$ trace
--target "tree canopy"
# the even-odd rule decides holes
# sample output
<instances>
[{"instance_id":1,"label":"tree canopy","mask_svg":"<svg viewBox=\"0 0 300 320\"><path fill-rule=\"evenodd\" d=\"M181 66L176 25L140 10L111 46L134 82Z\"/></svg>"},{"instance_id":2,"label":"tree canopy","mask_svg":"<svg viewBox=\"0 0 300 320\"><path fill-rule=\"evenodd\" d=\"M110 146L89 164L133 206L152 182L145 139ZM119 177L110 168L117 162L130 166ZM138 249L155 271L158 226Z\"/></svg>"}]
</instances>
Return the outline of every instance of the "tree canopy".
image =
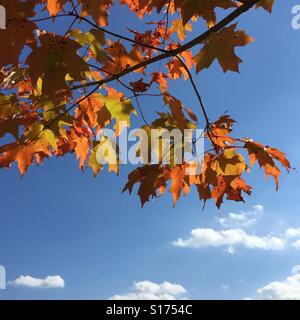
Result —
<instances>
[{"instance_id":1,"label":"tree canopy","mask_svg":"<svg viewBox=\"0 0 300 320\"><path fill-rule=\"evenodd\" d=\"M106 128L113 128L116 138L121 132L117 124L122 121L129 127L132 117L140 117L142 127L151 137L151 129L179 130L204 128L205 147L201 172L187 173L195 164L189 162L164 164L164 154L160 151L157 163L146 163L133 170L123 191L131 191L138 184L138 193L143 206L150 198L161 196L169 186L175 205L182 193L186 196L194 185L204 203L211 198L219 208L225 197L229 200L244 201L244 194L250 195L252 187L245 181L244 175L256 162L266 176L273 176L277 189L282 167L289 171L291 167L284 153L277 149L248 138L240 138L233 135L235 120L225 113L217 119L211 120L195 80L196 74L207 68L217 61L224 72L238 72L242 60L235 52L236 47L243 47L254 40L244 30L240 30L236 18L250 10L265 10L271 13L274 0L208 0L56 0L0 0L0 4L6 10L6 28L0 31L0 139L0 168L9 168L16 161L22 177L31 165L40 164L50 156L61 157L69 153L75 153L81 170L88 168L96 175L107 166L97 162L97 150L111 138L98 135ZM140 30L132 27L128 18L127 35L115 31L114 20L110 13L114 6L120 6L126 15L130 9L140 22ZM172 91L173 81L189 81L195 97L194 106L187 106ZM144 117L141 97L161 99L166 108L157 110L156 117L149 122ZM107 165L108 171L119 172L120 162ZM63 20L65 30L56 31L55 26ZM119 148L115 148L116 156L119 160Z\"/></svg>"}]
</instances>

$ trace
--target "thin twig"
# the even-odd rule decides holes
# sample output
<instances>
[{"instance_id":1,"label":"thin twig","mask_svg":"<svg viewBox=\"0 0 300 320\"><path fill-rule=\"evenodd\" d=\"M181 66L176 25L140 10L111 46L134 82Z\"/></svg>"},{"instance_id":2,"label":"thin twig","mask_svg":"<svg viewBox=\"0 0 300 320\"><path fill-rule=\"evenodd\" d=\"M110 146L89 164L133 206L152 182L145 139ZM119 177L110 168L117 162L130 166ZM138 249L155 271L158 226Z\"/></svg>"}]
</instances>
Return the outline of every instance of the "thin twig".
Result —
<instances>
[{"instance_id":1,"label":"thin twig","mask_svg":"<svg viewBox=\"0 0 300 320\"><path fill-rule=\"evenodd\" d=\"M116 80L121 77L131 73L137 70L145 67L155 63L162 60L175 56L185 51L194 47L194 46L199 44L210 36L212 33L220 31L222 29L242 14L250 9L255 4L261 0L249 0L249 2L239 7L218 23L208 30L184 45L177 48L173 50L167 51L150 59L144 61L126 69L115 75L109 78L98 81L92 82L85 84L71 87L73 88L70 89L74 90L79 88L93 86L98 84L102 85ZM153 46L147 46L146 44L142 44L143 46L151 48ZM130 43L135 40L130 39ZM159 50L156 47L155 50Z\"/></svg>"}]
</instances>

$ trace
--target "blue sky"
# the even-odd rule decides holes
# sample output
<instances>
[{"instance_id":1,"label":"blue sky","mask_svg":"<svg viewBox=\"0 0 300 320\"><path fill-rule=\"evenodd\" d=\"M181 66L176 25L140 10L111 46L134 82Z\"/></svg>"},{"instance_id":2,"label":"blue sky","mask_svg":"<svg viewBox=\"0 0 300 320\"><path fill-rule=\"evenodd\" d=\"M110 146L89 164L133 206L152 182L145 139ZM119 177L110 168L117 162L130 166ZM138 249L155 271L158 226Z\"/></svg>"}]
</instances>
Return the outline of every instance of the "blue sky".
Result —
<instances>
[{"instance_id":1,"label":"blue sky","mask_svg":"<svg viewBox=\"0 0 300 320\"><path fill-rule=\"evenodd\" d=\"M123 166L119 178L111 174L101 173L95 180L90 172L82 174L73 155L62 159L51 159L38 168L33 168L21 179L16 168L0 171L0 189L1 201L0 264L6 267L8 281L13 281L22 275L40 279L58 274L64 281L64 288L36 288L8 285L6 290L0 290L0 299L106 299L116 295L165 292L177 297L183 296L195 299L239 299L280 294L283 286L300 291L297 271L291 272L292 267L300 264L300 252L295 243L300 237L296 230L287 232L288 228L300 228L299 178L297 170L282 175L278 193L271 178L267 183L262 172L255 166L248 179L255 190L245 203L225 203L219 212L213 203L207 203L204 212L195 192L179 202L173 210L171 196L167 194L141 208L138 197L121 193L131 167ZM262 10L250 12L239 18L239 26L256 39L254 43L237 51L243 60L240 74L223 73L217 64L197 76L197 82L205 101L211 119L215 119L226 110L237 121L236 136L247 136L285 151L295 168L299 170L299 126L300 32L291 28L291 8L299 2L277 0L272 16ZM217 244L211 238L206 247L200 247L196 238L190 239L195 247L174 245L179 238L189 239L191 230L199 229L214 230L214 235L223 237ZM181 82L170 89L188 105L197 108L196 101L188 84ZM227 229L244 231L242 238L232 245L228 245L228 237L223 234ZM111 29L125 31L127 15L121 15L118 10L112 13L118 24ZM228 213L242 214L245 224L233 225L233 219ZM160 108L157 101L155 106L152 100L143 99L143 109ZM153 286L169 281L174 287L167 290L165 285ZM283 245L270 241L272 237L282 241ZM227 225L220 223L219 218L227 218ZM182 288L176 291L174 284L179 284ZM253 241L261 244L251 247Z\"/></svg>"}]
</instances>

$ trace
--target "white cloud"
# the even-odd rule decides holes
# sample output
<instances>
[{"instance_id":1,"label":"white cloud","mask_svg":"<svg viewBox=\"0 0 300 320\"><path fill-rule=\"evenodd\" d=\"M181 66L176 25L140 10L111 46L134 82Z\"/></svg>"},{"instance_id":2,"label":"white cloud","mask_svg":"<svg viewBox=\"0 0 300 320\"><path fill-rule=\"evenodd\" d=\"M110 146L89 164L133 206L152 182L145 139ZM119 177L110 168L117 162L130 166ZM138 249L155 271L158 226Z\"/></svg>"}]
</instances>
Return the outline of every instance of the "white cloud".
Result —
<instances>
[{"instance_id":1,"label":"white cloud","mask_svg":"<svg viewBox=\"0 0 300 320\"><path fill-rule=\"evenodd\" d=\"M257 219L260 214L264 211L264 207L263 206L258 204L259 205L254 205L252 210L250 211L242 211L239 213L234 213L232 212L228 214L228 217L217 218L217 220L223 228L247 228L251 227L257 223Z\"/></svg>"},{"instance_id":2,"label":"white cloud","mask_svg":"<svg viewBox=\"0 0 300 320\"><path fill-rule=\"evenodd\" d=\"M300 265L297 265L293 266L293 267L291 271L292 274L295 274L300 273Z\"/></svg>"},{"instance_id":3,"label":"white cloud","mask_svg":"<svg viewBox=\"0 0 300 320\"><path fill-rule=\"evenodd\" d=\"M289 276L283 281L276 281L272 282L261 288L257 290L257 295L254 299L271 300L300 300L300 265L292 267L292 271L293 275Z\"/></svg>"},{"instance_id":4,"label":"white cloud","mask_svg":"<svg viewBox=\"0 0 300 320\"><path fill-rule=\"evenodd\" d=\"M21 275L20 277L14 280L9 282L8 284L15 287L19 287L40 288L64 288L65 284L63 279L62 277L58 275L54 276L47 276L47 277L43 279L33 278L35 277Z\"/></svg>"},{"instance_id":5,"label":"white cloud","mask_svg":"<svg viewBox=\"0 0 300 320\"><path fill-rule=\"evenodd\" d=\"M285 233L286 238L290 240L296 238L300 238L300 228L288 228ZM291 243L291 246L295 249L299 250L300 248L300 239L297 240Z\"/></svg>"},{"instance_id":6,"label":"white cloud","mask_svg":"<svg viewBox=\"0 0 300 320\"><path fill-rule=\"evenodd\" d=\"M251 210L238 213L230 212L227 216L216 218L221 227L216 229L210 228L201 228L193 229L187 237L178 239L171 242L174 246L188 248L207 248L211 247L220 248L225 252L229 254L234 255L239 247L254 249L268 250L273 251L287 249L295 249L300 250L300 228L289 228L279 233L275 234L273 232L260 236L248 231L247 228L252 227L258 222L264 210L264 206L259 204L252 206Z\"/></svg>"},{"instance_id":7,"label":"white cloud","mask_svg":"<svg viewBox=\"0 0 300 320\"><path fill-rule=\"evenodd\" d=\"M238 247L275 251L293 247L296 249L300 249L300 228L296 229L289 228L282 234L276 235L270 233L260 236L246 230L246 228L250 227L256 224L264 211L264 207L259 204L252 206L251 210L238 213L229 213L226 217L216 218L221 226L220 230L211 228L201 228L193 229L186 238L179 238L171 243L175 246L187 248L210 248L208 247L222 248L224 252L232 255L236 253ZM289 239L299 236L299 240L293 243Z\"/></svg>"},{"instance_id":8,"label":"white cloud","mask_svg":"<svg viewBox=\"0 0 300 320\"><path fill-rule=\"evenodd\" d=\"M264 206L259 204L258 205L254 205L253 207L255 211L259 212L263 212L264 210Z\"/></svg>"},{"instance_id":9,"label":"white cloud","mask_svg":"<svg viewBox=\"0 0 300 320\"><path fill-rule=\"evenodd\" d=\"M300 228L289 228L285 231L287 232L285 233L287 238L295 238L300 237Z\"/></svg>"},{"instance_id":10,"label":"white cloud","mask_svg":"<svg viewBox=\"0 0 300 320\"><path fill-rule=\"evenodd\" d=\"M217 247L228 246L232 247L237 246L241 246L250 249L277 250L281 250L284 249L286 245L284 240L280 238L269 235L261 237L254 235L249 234L240 228L236 229L221 230L219 231L213 229L207 228L198 228L200 229L195 229L190 232L190 236L186 239L179 238L178 240L172 242L173 246L183 247L198 248Z\"/></svg>"},{"instance_id":11,"label":"white cloud","mask_svg":"<svg viewBox=\"0 0 300 320\"><path fill-rule=\"evenodd\" d=\"M134 283L132 292L122 295L116 295L110 298L110 300L168 300L187 299L182 295L186 294L187 290L182 286L176 283L164 282L159 284L149 281L142 281Z\"/></svg>"},{"instance_id":12,"label":"white cloud","mask_svg":"<svg viewBox=\"0 0 300 320\"><path fill-rule=\"evenodd\" d=\"M300 240L295 241L293 244L292 242L292 247L293 247L298 250L300 249Z\"/></svg>"}]
</instances>

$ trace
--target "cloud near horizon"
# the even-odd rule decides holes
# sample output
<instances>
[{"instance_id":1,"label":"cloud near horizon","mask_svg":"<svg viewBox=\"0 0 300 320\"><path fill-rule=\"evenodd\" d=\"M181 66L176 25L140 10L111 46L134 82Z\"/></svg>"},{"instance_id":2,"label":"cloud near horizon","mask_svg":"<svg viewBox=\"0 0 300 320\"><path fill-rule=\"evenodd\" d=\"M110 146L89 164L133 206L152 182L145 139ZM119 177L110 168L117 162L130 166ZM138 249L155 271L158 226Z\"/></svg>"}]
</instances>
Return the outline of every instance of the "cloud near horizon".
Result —
<instances>
[{"instance_id":1,"label":"cloud near horizon","mask_svg":"<svg viewBox=\"0 0 300 320\"><path fill-rule=\"evenodd\" d=\"M132 291L123 295L115 295L108 299L113 300L177 300L188 299L184 295L188 292L182 285L175 283L171 283L166 281L162 283L158 284L151 281L142 281L134 283Z\"/></svg>"},{"instance_id":2,"label":"cloud near horizon","mask_svg":"<svg viewBox=\"0 0 300 320\"><path fill-rule=\"evenodd\" d=\"M14 287L20 287L37 288L41 289L54 288L64 288L65 284L64 280L61 276L57 275L53 276L47 276L46 278L42 279L32 277L27 275L27 276L22 275L16 279L7 283L10 285Z\"/></svg>"},{"instance_id":3,"label":"cloud near horizon","mask_svg":"<svg viewBox=\"0 0 300 320\"><path fill-rule=\"evenodd\" d=\"M296 264L291 271L292 275L291 275L282 281L274 281L269 283L261 288L257 289L255 297L249 299L262 300L300 300L300 266Z\"/></svg>"}]
</instances>

